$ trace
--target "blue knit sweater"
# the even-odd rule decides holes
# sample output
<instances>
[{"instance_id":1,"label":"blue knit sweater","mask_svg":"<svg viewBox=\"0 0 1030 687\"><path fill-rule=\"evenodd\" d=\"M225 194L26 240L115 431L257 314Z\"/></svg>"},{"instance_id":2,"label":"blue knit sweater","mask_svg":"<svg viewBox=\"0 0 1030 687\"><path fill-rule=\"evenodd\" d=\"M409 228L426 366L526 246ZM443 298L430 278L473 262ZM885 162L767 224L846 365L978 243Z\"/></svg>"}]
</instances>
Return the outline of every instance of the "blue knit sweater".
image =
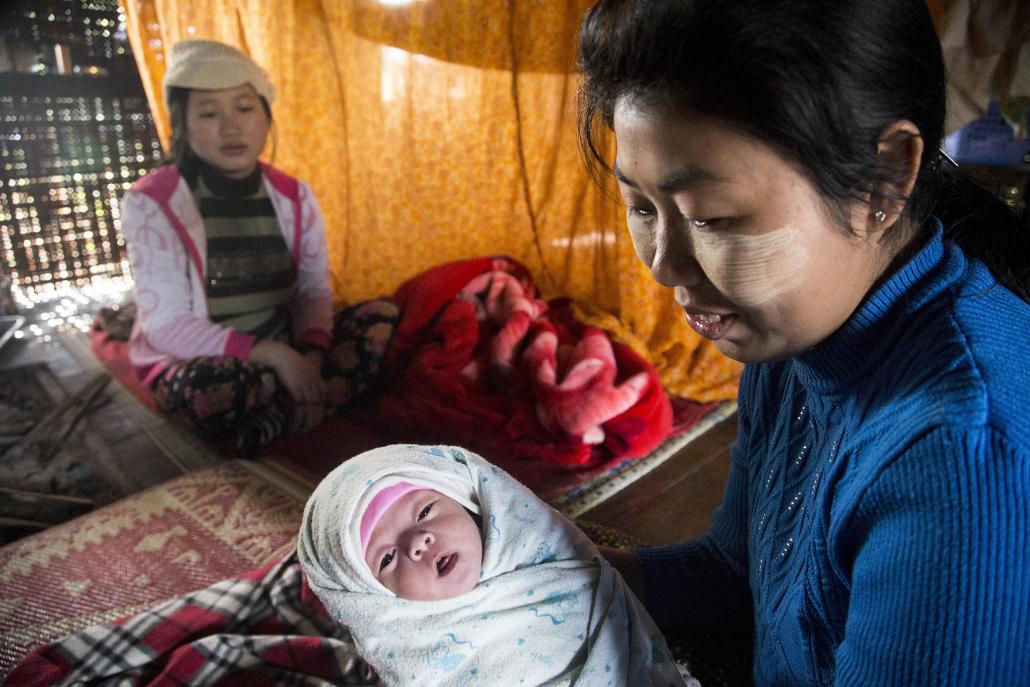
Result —
<instances>
[{"instance_id":1,"label":"blue knit sweater","mask_svg":"<svg viewBox=\"0 0 1030 687\"><path fill-rule=\"evenodd\" d=\"M739 433L723 504L715 513L712 529L702 539L668 547L636 550L644 573L646 606L666 631L729 627L755 633L755 682L760 685L1030 685L1030 306L999 285L981 263L970 260L939 233L863 303L844 326L812 350L782 362L746 366L739 390Z\"/></svg>"}]
</instances>

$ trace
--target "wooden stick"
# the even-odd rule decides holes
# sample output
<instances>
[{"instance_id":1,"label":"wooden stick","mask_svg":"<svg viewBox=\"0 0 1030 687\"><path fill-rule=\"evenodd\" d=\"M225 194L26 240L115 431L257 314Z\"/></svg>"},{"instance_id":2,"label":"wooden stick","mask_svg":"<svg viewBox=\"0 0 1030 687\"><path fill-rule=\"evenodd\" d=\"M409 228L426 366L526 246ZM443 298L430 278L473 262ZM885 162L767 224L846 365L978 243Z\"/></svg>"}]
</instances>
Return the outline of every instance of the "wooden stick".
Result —
<instances>
[{"instance_id":1,"label":"wooden stick","mask_svg":"<svg viewBox=\"0 0 1030 687\"><path fill-rule=\"evenodd\" d=\"M77 394L76 403L72 404L74 412L70 419L66 419L58 435L49 441L46 447L41 453L41 461L49 458L75 426L83 415L87 412L96 396L104 389L111 379L110 375L106 373L100 373Z\"/></svg>"},{"instance_id":2,"label":"wooden stick","mask_svg":"<svg viewBox=\"0 0 1030 687\"><path fill-rule=\"evenodd\" d=\"M16 437L21 437L25 432L29 431L37 424L37 420L26 420L19 422L14 422L6 424L2 427L3 437L5 438Z\"/></svg>"},{"instance_id":3,"label":"wooden stick","mask_svg":"<svg viewBox=\"0 0 1030 687\"><path fill-rule=\"evenodd\" d=\"M5 425L1 430L5 433L0 435L0 449L4 449L19 443L25 436L26 432L30 431L40 423L34 420ZM108 396L102 396L93 400L86 412L94 412L110 404L112 399Z\"/></svg>"},{"instance_id":4,"label":"wooden stick","mask_svg":"<svg viewBox=\"0 0 1030 687\"><path fill-rule=\"evenodd\" d=\"M0 492L27 499L51 500L84 505L95 505L95 500L84 497L44 493L8 487L0 486Z\"/></svg>"},{"instance_id":5,"label":"wooden stick","mask_svg":"<svg viewBox=\"0 0 1030 687\"><path fill-rule=\"evenodd\" d=\"M88 407L89 403L96 395L110 380L110 375L105 372L101 372L94 377L78 392L67 397L42 419L15 444L8 449L9 452L14 452L28 445L39 437L44 436L53 430L53 423L68 410L82 403L82 399L86 399L85 407ZM73 420L76 423L83 410L79 409ZM67 432L61 434L62 439ZM47 446L48 451L51 446Z\"/></svg>"},{"instance_id":6,"label":"wooden stick","mask_svg":"<svg viewBox=\"0 0 1030 687\"><path fill-rule=\"evenodd\" d=\"M45 529L53 526L56 523L48 523L4 516L0 516L0 526L7 526L30 527L41 529Z\"/></svg>"}]
</instances>

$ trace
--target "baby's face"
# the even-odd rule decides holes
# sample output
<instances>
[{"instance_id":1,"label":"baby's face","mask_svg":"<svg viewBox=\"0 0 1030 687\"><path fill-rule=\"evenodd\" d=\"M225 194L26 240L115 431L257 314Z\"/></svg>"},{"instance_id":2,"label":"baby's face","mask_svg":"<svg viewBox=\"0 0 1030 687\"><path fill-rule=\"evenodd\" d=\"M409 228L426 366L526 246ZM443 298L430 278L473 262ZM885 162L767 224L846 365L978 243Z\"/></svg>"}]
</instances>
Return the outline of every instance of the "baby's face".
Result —
<instances>
[{"instance_id":1,"label":"baby's face","mask_svg":"<svg viewBox=\"0 0 1030 687\"><path fill-rule=\"evenodd\" d=\"M376 523L365 552L365 561L380 582L400 597L415 600L437 600L457 596L471 590L478 583L482 565L482 542L479 529L472 517L458 502L431 489L421 489L404 495L389 507Z\"/></svg>"}]
</instances>

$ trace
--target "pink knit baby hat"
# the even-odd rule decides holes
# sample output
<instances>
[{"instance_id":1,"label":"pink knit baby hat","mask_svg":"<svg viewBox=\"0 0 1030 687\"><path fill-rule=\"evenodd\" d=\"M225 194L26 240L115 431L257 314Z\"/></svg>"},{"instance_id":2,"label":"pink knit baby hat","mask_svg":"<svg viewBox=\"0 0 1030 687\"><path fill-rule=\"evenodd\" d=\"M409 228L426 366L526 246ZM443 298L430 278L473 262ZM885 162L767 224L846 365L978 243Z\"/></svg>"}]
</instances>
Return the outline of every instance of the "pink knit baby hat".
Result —
<instances>
[{"instance_id":1,"label":"pink knit baby hat","mask_svg":"<svg viewBox=\"0 0 1030 687\"><path fill-rule=\"evenodd\" d=\"M386 487L375 495L363 513L360 526L360 540L362 555L365 554L374 527L383 514L398 500L410 492L430 488L424 486L413 484L409 482L402 481Z\"/></svg>"}]
</instances>

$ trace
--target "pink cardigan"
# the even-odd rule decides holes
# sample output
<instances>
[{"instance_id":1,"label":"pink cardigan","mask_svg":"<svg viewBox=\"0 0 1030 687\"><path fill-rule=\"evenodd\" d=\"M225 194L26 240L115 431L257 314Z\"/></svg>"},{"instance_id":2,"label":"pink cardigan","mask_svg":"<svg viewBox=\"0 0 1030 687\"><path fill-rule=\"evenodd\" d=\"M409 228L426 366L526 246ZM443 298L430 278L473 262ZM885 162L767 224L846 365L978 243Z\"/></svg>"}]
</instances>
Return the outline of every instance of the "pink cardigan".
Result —
<instances>
[{"instance_id":1,"label":"pink cardigan","mask_svg":"<svg viewBox=\"0 0 1030 687\"><path fill-rule=\"evenodd\" d=\"M171 363L196 357L231 355L247 360L256 337L212 322L208 317L204 283L206 244L203 222L188 186L174 166L164 166L136 182L126 194L122 204L121 230L125 241L135 283L137 315L128 346L130 359L142 380L147 384ZM262 163L262 176L297 272L297 287L291 307L291 330L295 341L328 347L332 320L332 304L324 226L320 210L309 185Z\"/></svg>"}]
</instances>

